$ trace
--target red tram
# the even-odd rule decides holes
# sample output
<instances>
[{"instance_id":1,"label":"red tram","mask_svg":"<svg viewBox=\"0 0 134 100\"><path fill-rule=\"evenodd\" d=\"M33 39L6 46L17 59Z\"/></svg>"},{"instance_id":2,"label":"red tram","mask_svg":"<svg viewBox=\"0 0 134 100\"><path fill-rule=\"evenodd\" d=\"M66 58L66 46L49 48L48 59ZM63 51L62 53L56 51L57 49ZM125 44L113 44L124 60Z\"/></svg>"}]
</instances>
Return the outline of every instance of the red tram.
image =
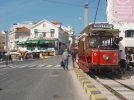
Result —
<instances>
[{"instance_id":1,"label":"red tram","mask_svg":"<svg viewBox=\"0 0 134 100\"><path fill-rule=\"evenodd\" d=\"M89 25L80 33L82 35L79 37L78 44L78 59L80 67L80 68L86 72L89 72L91 70L96 70L100 71L102 69L107 69L118 70L120 68L119 65L119 47L114 47L113 44L114 40L118 38L119 38L119 31L118 29L114 29L112 24L104 23L98 23Z\"/></svg>"}]
</instances>

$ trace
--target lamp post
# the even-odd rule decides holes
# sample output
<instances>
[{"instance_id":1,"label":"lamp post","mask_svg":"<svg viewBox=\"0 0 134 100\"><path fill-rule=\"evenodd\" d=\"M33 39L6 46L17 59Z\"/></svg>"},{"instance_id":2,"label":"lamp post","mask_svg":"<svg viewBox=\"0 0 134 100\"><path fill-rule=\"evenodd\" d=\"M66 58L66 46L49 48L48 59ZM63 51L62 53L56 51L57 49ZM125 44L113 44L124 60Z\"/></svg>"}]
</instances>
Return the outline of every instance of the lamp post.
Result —
<instances>
[{"instance_id":1,"label":"lamp post","mask_svg":"<svg viewBox=\"0 0 134 100\"><path fill-rule=\"evenodd\" d=\"M84 27L88 26L89 22L88 24L88 0L84 0Z\"/></svg>"},{"instance_id":2,"label":"lamp post","mask_svg":"<svg viewBox=\"0 0 134 100\"><path fill-rule=\"evenodd\" d=\"M9 46L8 48L9 44L8 46L9 35L8 31L3 31L5 32L6 40L6 57L5 61L6 59L5 64L8 65L8 63L9 57L8 59L9 53Z\"/></svg>"}]
</instances>

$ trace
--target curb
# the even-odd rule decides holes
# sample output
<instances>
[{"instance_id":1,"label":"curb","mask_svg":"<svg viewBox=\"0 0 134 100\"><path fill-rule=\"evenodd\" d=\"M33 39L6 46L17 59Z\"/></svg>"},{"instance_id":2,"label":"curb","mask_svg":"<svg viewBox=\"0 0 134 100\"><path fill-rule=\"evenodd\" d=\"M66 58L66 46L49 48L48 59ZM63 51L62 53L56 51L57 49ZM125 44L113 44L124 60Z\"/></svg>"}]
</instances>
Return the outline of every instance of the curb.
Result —
<instances>
[{"instance_id":1,"label":"curb","mask_svg":"<svg viewBox=\"0 0 134 100\"><path fill-rule=\"evenodd\" d=\"M105 96L105 95L100 92L93 83L94 82L89 81L88 77L87 76L81 69L75 68L74 67L74 72L75 72L77 77L81 84L83 88L86 93L86 94L89 98L89 100L108 100Z\"/></svg>"}]
</instances>

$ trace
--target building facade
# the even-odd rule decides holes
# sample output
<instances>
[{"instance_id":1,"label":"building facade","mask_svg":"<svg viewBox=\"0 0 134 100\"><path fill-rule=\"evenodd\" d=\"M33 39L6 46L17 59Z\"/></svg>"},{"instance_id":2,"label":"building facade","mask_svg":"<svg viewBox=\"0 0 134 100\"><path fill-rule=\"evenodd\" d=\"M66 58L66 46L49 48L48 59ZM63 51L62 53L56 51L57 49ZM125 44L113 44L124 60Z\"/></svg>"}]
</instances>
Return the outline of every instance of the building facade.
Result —
<instances>
[{"instance_id":1,"label":"building facade","mask_svg":"<svg viewBox=\"0 0 134 100\"><path fill-rule=\"evenodd\" d=\"M2 32L0 32L0 53L6 52L5 51L5 34Z\"/></svg>"},{"instance_id":2,"label":"building facade","mask_svg":"<svg viewBox=\"0 0 134 100\"><path fill-rule=\"evenodd\" d=\"M116 28L120 30L120 32L119 36L122 37L123 37L123 39L120 44L120 49L122 49L126 54L129 53L133 56L133 60L134 58L134 5L133 7L134 3L134 0L108 0L107 3L108 4L107 9L107 18L108 22L114 25L114 28Z\"/></svg>"},{"instance_id":3,"label":"building facade","mask_svg":"<svg viewBox=\"0 0 134 100\"><path fill-rule=\"evenodd\" d=\"M31 27L30 31L31 29L31 34L29 40L40 40L40 41L39 45L40 44L39 48L37 47L36 46L35 50L56 50L56 54L57 53L61 51L63 51L63 49L67 47L68 35L68 33L64 31L61 27L61 24L63 23L59 22L50 22L46 20L43 20L39 22L32 27Z\"/></svg>"},{"instance_id":4,"label":"building facade","mask_svg":"<svg viewBox=\"0 0 134 100\"><path fill-rule=\"evenodd\" d=\"M17 50L30 51L35 52L51 50L55 50L57 54L58 53L63 52L63 50L66 48L68 48L69 38L69 34L66 30L61 27L62 25L62 23L60 22L50 22L46 20L42 20L42 21L34 23L22 24L13 25L10 32L10 49L13 50Z\"/></svg>"},{"instance_id":5,"label":"building facade","mask_svg":"<svg viewBox=\"0 0 134 100\"><path fill-rule=\"evenodd\" d=\"M69 40L67 44L68 45L68 49L71 50L75 44L75 39L76 37L74 33L75 33L72 27L68 26L69 27L63 27L62 25L62 29L64 29L69 35Z\"/></svg>"},{"instance_id":6,"label":"building facade","mask_svg":"<svg viewBox=\"0 0 134 100\"><path fill-rule=\"evenodd\" d=\"M34 24L31 22L23 22L21 23L16 23L11 26L9 34L10 34L9 37L10 44L9 42L10 51L14 51L18 50L18 45L17 45L19 41L24 41L28 38L22 38L24 39L20 38L23 37L23 31L25 36L26 32L27 33L25 29L26 28L30 30L30 27ZM22 36L19 36L20 35Z\"/></svg>"},{"instance_id":7,"label":"building facade","mask_svg":"<svg viewBox=\"0 0 134 100\"><path fill-rule=\"evenodd\" d=\"M5 34L2 32L0 32L0 60L1 60L3 56L6 51L5 48Z\"/></svg>"}]
</instances>

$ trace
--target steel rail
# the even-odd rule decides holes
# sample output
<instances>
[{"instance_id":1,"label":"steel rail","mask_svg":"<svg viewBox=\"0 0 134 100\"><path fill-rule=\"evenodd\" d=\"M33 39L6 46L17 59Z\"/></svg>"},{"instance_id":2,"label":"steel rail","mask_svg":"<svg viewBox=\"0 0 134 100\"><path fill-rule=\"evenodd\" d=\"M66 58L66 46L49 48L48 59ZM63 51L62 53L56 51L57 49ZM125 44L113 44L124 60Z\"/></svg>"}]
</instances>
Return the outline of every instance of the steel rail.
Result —
<instances>
[{"instance_id":1,"label":"steel rail","mask_svg":"<svg viewBox=\"0 0 134 100\"><path fill-rule=\"evenodd\" d=\"M128 100L128 99L118 92L111 87L105 84L104 84L100 81L98 80L100 79L94 78L95 80L103 86L114 95L121 100ZM93 74L92 72L93 77L97 77ZM112 79L112 80L116 82L116 81ZM125 86L123 85L122 85L123 87ZM105 75L105 77L106 77L106 76ZM111 78L110 77L110 79L111 79ZM120 83L120 85L121 85L121 84Z\"/></svg>"},{"instance_id":2,"label":"steel rail","mask_svg":"<svg viewBox=\"0 0 134 100\"><path fill-rule=\"evenodd\" d=\"M129 87L129 86L122 83L118 81L107 75L106 77L118 83L124 87L125 87L133 91L134 91L134 88Z\"/></svg>"},{"instance_id":3,"label":"steel rail","mask_svg":"<svg viewBox=\"0 0 134 100\"><path fill-rule=\"evenodd\" d=\"M121 94L116 91L109 86L104 84L97 79L95 79L96 81L102 85L109 91L113 94L118 98L121 100L129 100Z\"/></svg>"}]
</instances>

